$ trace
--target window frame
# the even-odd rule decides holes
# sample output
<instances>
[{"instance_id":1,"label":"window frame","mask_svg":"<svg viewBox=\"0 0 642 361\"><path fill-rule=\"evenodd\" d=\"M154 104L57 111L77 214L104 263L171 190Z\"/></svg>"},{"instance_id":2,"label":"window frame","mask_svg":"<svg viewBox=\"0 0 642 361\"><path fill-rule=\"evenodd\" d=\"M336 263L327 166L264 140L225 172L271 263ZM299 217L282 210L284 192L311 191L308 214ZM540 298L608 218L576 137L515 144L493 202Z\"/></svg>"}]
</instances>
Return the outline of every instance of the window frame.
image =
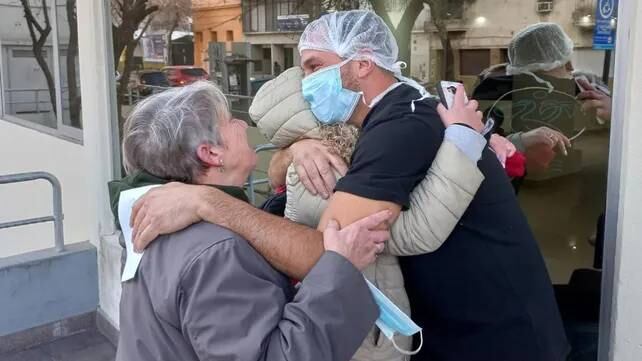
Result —
<instances>
[{"instance_id":1,"label":"window frame","mask_svg":"<svg viewBox=\"0 0 642 361\"><path fill-rule=\"evenodd\" d=\"M4 52L0 51L0 115L0 119L5 121L63 139L78 144L83 144L83 130L64 124L62 111L56 112L56 128L51 128L12 114L7 114L5 108L5 86L4 71L6 64L4 64ZM56 102L56 109L63 110L62 91L62 82L60 64L60 49L58 27L58 15L57 10L60 5L55 0L50 4L49 15L51 22L51 31L50 36L52 36L51 46ZM4 48L5 45L0 38L0 50Z\"/></svg>"},{"instance_id":2,"label":"window frame","mask_svg":"<svg viewBox=\"0 0 642 361\"><path fill-rule=\"evenodd\" d=\"M629 62L633 62L634 58L629 47L625 45L629 39L633 21L638 20L634 1L619 1L618 6L615 50L611 51L612 60L614 64L612 107L613 111L610 130L605 213L605 222L603 252L602 277L598 339L598 361L614 361L615 337L616 290L618 286L616 281L617 271L620 261L619 251L621 247L619 234L621 187L621 179L626 173L626 165L623 160L624 147L623 142L626 123L632 120L624 117L624 110L627 99L627 72Z\"/></svg>"}]
</instances>

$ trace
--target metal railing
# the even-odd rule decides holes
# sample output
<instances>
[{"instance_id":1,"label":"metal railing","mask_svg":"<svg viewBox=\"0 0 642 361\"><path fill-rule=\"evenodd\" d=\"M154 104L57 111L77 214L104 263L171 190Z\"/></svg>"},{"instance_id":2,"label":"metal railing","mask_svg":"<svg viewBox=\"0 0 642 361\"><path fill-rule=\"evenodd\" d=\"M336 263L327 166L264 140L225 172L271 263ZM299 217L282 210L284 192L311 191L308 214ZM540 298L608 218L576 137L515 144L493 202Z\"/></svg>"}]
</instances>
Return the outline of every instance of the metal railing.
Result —
<instances>
[{"instance_id":1,"label":"metal railing","mask_svg":"<svg viewBox=\"0 0 642 361\"><path fill-rule=\"evenodd\" d=\"M63 223L62 201L61 190L61 186L59 180L52 174L45 172L31 172L26 173L4 175L0 175L0 184L4 184L24 182L42 179L46 180L52 185L53 195L53 216L40 217L8 222L0 223L0 229L10 228L46 222L54 222L54 234L55 250L58 252L64 252Z\"/></svg>"},{"instance_id":2,"label":"metal railing","mask_svg":"<svg viewBox=\"0 0 642 361\"><path fill-rule=\"evenodd\" d=\"M249 195L248 197L252 205L258 206L255 204L256 198L256 191L255 186L258 185L265 184L269 183L269 178L264 178L254 179L254 175L255 174L251 173L245 185L248 191ZM263 151L266 151L278 149L278 147L274 145L270 144L264 144L256 146L255 150L257 154Z\"/></svg>"},{"instance_id":3,"label":"metal railing","mask_svg":"<svg viewBox=\"0 0 642 361\"><path fill-rule=\"evenodd\" d=\"M23 105L32 104L35 108L30 111L37 113L44 112L52 112L51 101L49 97L49 88L8 88L3 90L8 95L5 104L9 109L8 113L14 113L13 108L14 105ZM68 87L61 88L63 97L63 105L67 105L64 109L68 108ZM26 93L28 94L22 98L26 98L27 100L14 101L13 98L16 93ZM28 93L34 93L31 95ZM43 95L40 93L46 93Z\"/></svg>"}]
</instances>

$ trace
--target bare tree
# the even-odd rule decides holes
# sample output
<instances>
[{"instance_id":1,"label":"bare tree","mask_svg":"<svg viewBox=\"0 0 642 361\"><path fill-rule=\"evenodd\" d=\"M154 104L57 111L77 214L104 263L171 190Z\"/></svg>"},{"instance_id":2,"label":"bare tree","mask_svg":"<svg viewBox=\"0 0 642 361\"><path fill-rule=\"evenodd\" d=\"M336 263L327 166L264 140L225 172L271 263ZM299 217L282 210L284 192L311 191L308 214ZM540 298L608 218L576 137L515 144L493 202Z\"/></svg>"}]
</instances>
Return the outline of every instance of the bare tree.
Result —
<instances>
[{"instance_id":1,"label":"bare tree","mask_svg":"<svg viewBox=\"0 0 642 361\"><path fill-rule=\"evenodd\" d=\"M123 120L122 113L122 100L127 92L130 74L133 69L133 58L135 49L141 37L149 25L155 12L159 11L159 6L155 4L152 0L111 0L113 45L115 70L117 70L119 65L121 56L124 54L124 64L121 79L117 90L118 96L118 109L119 123L122 131ZM141 30L138 36L134 37L137 30Z\"/></svg>"},{"instance_id":2,"label":"bare tree","mask_svg":"<svg viewBox=\"0 0 642 361\"><path fill-rule=\"evenodd\" d=\"M379 15L390 29L395 37L399 48L399 58L404 60L410 66L410 50L411 32L417 18L423 9L424 0L408 0L407 4L403 13L401 20L397 26L393 25L386 6L390 4L385 0L369 0L365 1L355 0L327 0L323 2L323 8L327 10L347 10L358 9L367 4L371 7L374 12ZM408 66L403 72L408 75L410 67Z\"/></svg>"},{"instance_id":3,"label":"bare tree","mask_svg":"<svg viewBox=\"0 0 642 361\"><path fill-rule=\"evenodd\" d=\"M44 75L46 80L49 92L50 100L54 114L57 113L54 78L48 64L47 64L43 50L49 36L52 30L49 14L49 8L46 0L41 0L40 5L43 24L38 20L32 9L32 6L29 0L20 0L23 7L25 19L26 19L30 36L32 41L32 49L34 56Z\"/></svg>"},{"instance_id":4,"label":"bare tree","mask_svg":"<svg viewBox=\"0 0 642 361\"><path fill-rule=\"evenodd\" d=\"M405 60L410 66L410 50L412 29L418 17L424 8L424 4L428 5L430 9L431 20L436 29L443 48L442 59L442 77L445 79L454 79L454 56L448 29L448 21L452 19L453 15L450 10L463 7L465 2L472 2L475 0L407 0L400 22L397 26L393 25L387 10L388 1L384 0L367 0L368 4L372 7L373 11L381 17L391 30L397 41L399 49L399 58ZM326 0L323 4L325 9L340 10L346 10L359 8L361 1L348 0ZM407 75L411 66L408 67L402 71Z\"/></svg>"},{"instance_id":5,"label":"bare tree","mask_svg":"<svg viewBox=\"0 0 642 361\"><path fill-rule=\"evenodd\" d=\"M392 23L388 14L385 8L385 0L370 0L370 3L374 10L384 21L392 31L397 43L399 50L399 58L404 60L408 66L401 71L406 75L409 75L410 67L411 55L411 32L417 18L423 10L424 0L409 0L403 13L399 24L395 27Z\"/></svg>"},{"instance_id":6,"label":"bare tree","mask_svg":"<svg viewBox=\"0 0 642 361\"><path fill-rule=\"evenodd\" d=\"M66 66L67 70L67 82L69 99L70 115L70 121L71 125L78 128L81 127L81 98L78 90L77 79L76 59L78 58L78 31L76 5L76 0L67 0L65 8L66 12L69 29L69 42L67 50Z\"/></svg>"},{"instance_id":7,"label":"bare tree","mask_svg":"<svg viewBox=\"0 0 642 361\"><path fill-rule=\"evenodd\" d=\"M429 5L431 12L431 20L437 31L442 47L442 60L441 75L443 79L449 79L454 80L455 76L454 65L454 52L452 47L451 38L447 27L448 23L452 16L451 10L460 8L463 13L464 2L472 2L475 0L423 0Z\"/></svg>"},{"instance_id":8,"label":"bare tree","mask_svg":"<svg viewBox=\"0 0 642 361\"><path fill-rule=\"evenodd\" d=\"M173 64L172 49L172 37L174 32L178 29L188 27L191 14L191 0L153 0L159 8L159 10L152 21L151 28L157 30L163 30L167 31L167 39L166 44L167 50L168 64Z\"/></svg>"}]
</instances>

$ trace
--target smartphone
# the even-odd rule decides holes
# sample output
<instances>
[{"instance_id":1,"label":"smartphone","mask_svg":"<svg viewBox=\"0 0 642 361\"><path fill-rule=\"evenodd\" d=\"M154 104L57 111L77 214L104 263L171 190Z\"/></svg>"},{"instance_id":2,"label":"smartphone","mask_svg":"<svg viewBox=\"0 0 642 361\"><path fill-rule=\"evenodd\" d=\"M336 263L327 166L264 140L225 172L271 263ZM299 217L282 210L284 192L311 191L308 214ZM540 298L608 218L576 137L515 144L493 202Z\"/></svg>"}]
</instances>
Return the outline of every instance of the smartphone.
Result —
<instances>
[{"instance_id":1,"label":"smartphone","mask_svg":"<svg viewBox=\"0 0 642 361\"><path fill-rule=\"evenodd\" d=\"M591 83L588 78L584 75L579 75L581 76L576 76L574 79L580 91L583 92L592 89L586 89L583 87L581 82L579 81L580 79L591 85L595 90L599 91L608 96L611 96L610 90L596 83Z\"/></svg>"},{"instance_id":2,"label":"smartphone","mask_svg":"<svg viewBox=\"0 0 642 361\"><path fill-rule=\"evenodd\" d=\"M587 91L591 89L586 89L579 80L582 80L588 84L592 84L591 83L587 77L583 75L581 75L574 78L576 84L581 92Z\"/></svg>"},{"instance_id":3,"label":"smartphone","mask_svg":"<svg viewBox=\"0 0 642 361\"><path fill-rule=\"evenodd\" d=\"M447 109L451 108L453 103L457 88L462 83L446 81L441 81L437 89L439 94L440 99L442 103ZM465 101L468 102L467 96L465 94Z\"/></svg>"}]
</instances>

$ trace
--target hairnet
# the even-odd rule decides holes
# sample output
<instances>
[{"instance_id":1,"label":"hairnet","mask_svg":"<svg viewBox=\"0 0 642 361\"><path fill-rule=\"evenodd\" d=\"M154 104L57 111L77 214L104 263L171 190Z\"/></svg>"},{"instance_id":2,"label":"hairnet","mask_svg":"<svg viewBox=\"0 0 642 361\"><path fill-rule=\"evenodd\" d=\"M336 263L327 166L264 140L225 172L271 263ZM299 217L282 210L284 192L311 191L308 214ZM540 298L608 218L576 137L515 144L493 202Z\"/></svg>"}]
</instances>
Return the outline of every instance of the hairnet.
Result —
<instances>
[{"instance_id":1,"label":"hairnet","mask_svg":"<svg viewBox=\"0 0 642 361\"><path fill-rule=\"evenodd\" d=\"M508 53L510 63L507 67L507 74L514 74L526 72L546 71L551 70L564 65L570 60L573 50L573 42L560 26L554 23L537 23L524 28L515 35L509 44Z\"/></svg>"},{"instance_id":2,"label":"hairnet","mask_svg":"<svg viewBox=\"0 0 642 361\"><path fill-rule=\"evenodd\" d=\"M362 59L369 59L382 68L392 72L396 75L401 75L401 67L403 63L397 61L398 53L398 47L393 34L381 18L372 11L360 10L334 12L327 14L308 24L301 36L298 47L300 52L304 50L318 50L332 52L343 58Z\"/></svg>"}]
</instances>

